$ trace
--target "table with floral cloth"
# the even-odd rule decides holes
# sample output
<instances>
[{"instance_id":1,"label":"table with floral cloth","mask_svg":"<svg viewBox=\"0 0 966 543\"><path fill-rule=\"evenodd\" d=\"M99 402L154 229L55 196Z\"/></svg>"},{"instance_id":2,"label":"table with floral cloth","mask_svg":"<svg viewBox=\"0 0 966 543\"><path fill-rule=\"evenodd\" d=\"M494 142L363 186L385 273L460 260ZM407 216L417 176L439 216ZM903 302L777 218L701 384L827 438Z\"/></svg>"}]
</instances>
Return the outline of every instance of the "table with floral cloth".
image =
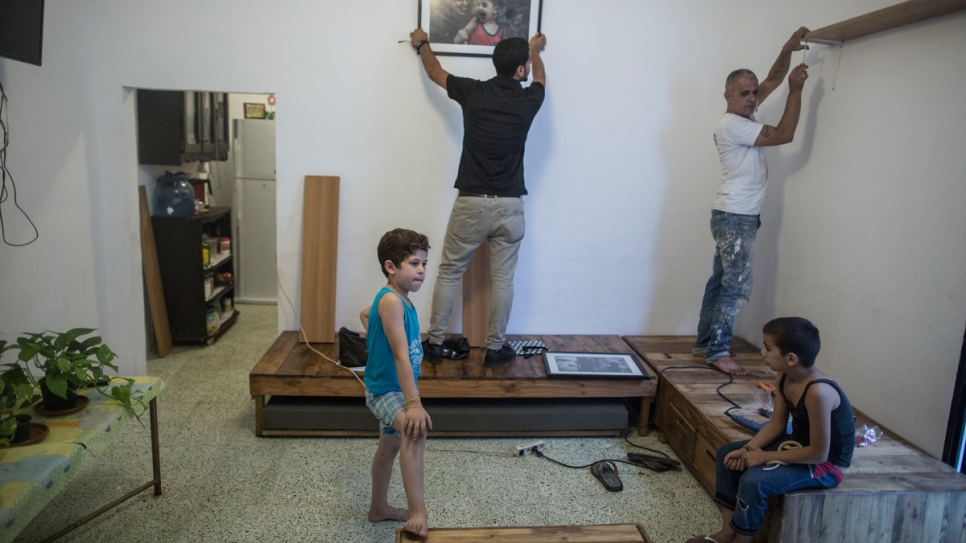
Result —
<instances>
[{"instance_id":1,"label":"table with floral cloth","mask_svg":"<svg viewBox=\"0 0 966 543\"><path fill-rule=\"evenodd\" d=\"M0 449L0 543L11 541L70 481L113 441L120 429L134 417L112 398L106 397L94 388L80 389L77 394L88 396L90 405L76 413L58 417L46 417L29 410L22 411L33 415L33 422L47 424L50 433L40 442L32 445ZM157 419L155 398L165 386L159 377L134 377L132 397L140 399L150 409L145 409L135 403L135 408L144 423L150 417L155 473L155 479L128 495L128 498L154 485L156 494L160 494L160 476L157 441Z\"/></svg>"}]
</instances>

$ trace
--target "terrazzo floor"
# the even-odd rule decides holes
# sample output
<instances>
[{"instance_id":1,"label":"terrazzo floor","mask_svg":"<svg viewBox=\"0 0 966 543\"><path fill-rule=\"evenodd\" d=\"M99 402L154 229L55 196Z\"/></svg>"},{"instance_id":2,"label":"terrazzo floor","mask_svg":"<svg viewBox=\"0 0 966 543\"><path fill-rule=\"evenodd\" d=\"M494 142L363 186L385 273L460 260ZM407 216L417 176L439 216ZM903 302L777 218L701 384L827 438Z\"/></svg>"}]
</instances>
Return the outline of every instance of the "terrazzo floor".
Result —
<instances>
[{"instance_id":1,"label":"terrazzo floor","mask_svg":"<svg viewBox=\"0 0 966 543\"><path fill-rule=\"evenodd\" d=\"M157 498L148 490L59 540L65 542L392 542L400 522L367 522L371 460L376 448L376 438L257 438L254 434L254 403L248 392L248 373L276 337L277 315L275 306L241 305L239 322L211 347L177 346L169 357L148 361L148 373L162 378L167 386L158 398L163 495ZM656 543L684 541L695 534L717 531L722 517L710 497L687 471L657 473L620 464L623 492L608 493L587 469L568 469L539 458L503 456L524 439L435 439L429 438L425 460L425 492L431 526L462 527L641 523ZM151 478L150 429L129 422L116 440L28 525L16 541L38 541ZM607 458L620 458L633 449L619 438L548 438L546 456L576 466ZM405 507L405 498L397 463L390 491L390 503ZM652 432L646 438L632 436L633 442L673 454Z\"/></svg>"}]
</instances>

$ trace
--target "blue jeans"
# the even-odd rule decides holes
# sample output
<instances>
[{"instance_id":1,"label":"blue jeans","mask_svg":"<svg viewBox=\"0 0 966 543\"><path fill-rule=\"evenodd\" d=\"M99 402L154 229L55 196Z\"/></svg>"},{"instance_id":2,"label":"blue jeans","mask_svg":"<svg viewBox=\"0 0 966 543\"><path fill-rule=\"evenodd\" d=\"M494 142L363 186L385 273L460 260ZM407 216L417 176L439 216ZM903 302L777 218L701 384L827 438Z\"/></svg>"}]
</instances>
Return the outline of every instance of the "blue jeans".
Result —
<instances>
[{"instance_id":1,"label":"blue jeans","mask_svg":"<svg viewBox=\"0 0 966 543\"><path fill-rule=\"evenodd\" d=\"M761 223L758 215L744 215L712 210L710 225L716 245L713 263L713 272L706 286L701 309L696 341L692 346L692 352L698 356L704 356L709 363L729 354L732 339L734 318L749 299L752 286L752 265L754 240Z\"/></svg>"},{"instance_id":2,"label":"blue jeans","mask_svg":"<svg viewBox=\"0 0 966 543\"><path fill-rule=\"evenodd\" d=\"M716 492L714 498L718 504L735 512L730 526L737 533L743 535L754 535L762 524L767 503L766 497L782 495L793 490L807 488L832 488L840 482L841 472L836 473L836 469L827 462L819 465L799 464L782 465L772 470L764 471L765 466L758 466L742 471L732 470L724 466L723 462L726 455L735 450L741 449L749 440L724 445L718 449L716 459ZM763 449L773 451L784 441L792 438L787 434Z\"/></svg>"}]
</instances>

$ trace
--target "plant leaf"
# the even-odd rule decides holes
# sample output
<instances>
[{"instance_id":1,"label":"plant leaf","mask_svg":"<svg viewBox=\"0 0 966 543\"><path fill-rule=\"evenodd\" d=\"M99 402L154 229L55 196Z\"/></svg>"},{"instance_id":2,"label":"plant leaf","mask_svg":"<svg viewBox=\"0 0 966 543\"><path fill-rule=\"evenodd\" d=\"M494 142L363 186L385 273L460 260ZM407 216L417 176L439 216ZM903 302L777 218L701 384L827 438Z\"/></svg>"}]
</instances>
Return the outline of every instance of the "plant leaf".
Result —
<instances>
[{"instance_id":1,"label":"plant leaf","mask_svg":"<svg viewBox=\"0 0 966 543\"><path fill-rule=\"evenodd\" d=\"M116 359L116 355L106 344L102 344L97 352L97 358L101 363L105 364L109 364L115 357Z\"/></svg>"},{"instance_id":2,"label":"plant leaf","mask_svg":"<svg viewBox=\"0 0 966 543\"><path fill-rule=\"evenodd\" d=\"M57 359L56 364L59 369L64 372L70 372L72 369L72 363L67 359L62 357Z\"/></svg>"},{"instance_id":3,"label":"plant leaf","mask_svg":"<svg viewBox=\"0 0 966 543\"><path fill-rule=\"evenodd\" d=\"M46 384L52 393L64 399L67 399L67 395L68 381L66 376L62 375L46 375Z\"/></svg>"},{"instance_id":4,"label":"plant leaf","mask_svg":"<svg viewBox=\"0 0 966 543\"><path fill-rule=\"evenodd\" d=\"M38 354L39 348L28 343L20 344L20 352L18 356L20 361L26 362L33 358Z\"/></svg>"}]
</instances>

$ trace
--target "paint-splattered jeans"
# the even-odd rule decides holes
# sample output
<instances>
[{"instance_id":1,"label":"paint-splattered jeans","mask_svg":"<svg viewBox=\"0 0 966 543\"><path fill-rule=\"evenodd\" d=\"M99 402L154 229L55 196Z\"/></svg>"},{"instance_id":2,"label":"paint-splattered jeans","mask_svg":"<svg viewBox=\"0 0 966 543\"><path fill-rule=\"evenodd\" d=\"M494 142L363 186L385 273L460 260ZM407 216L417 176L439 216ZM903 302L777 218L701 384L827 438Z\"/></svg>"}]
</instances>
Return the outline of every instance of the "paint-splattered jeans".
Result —
<instances>
[{"instance_id":1,"label":"paint-splattered jeans","mask_svg":"<svg viewBox=\"0 0 966 543\"><path fill-rule=\"evenodd\" d=\"M732 339L734 318L749 299L752 286L752 265L754 240L761 223L758 215L745 215L712 210L711 231L716 244L712 274L707 283L702 303L696 341L692 346L692 352L698 356L704 356L708 363L728 355Z\"/></svg>"},{"instance_id":2,"label":"paint-splattered jeans","mask_svg":"<svg viewBox=\"0 0 966 543\"><path fill-rule=\"evenodd\" d=\"M723 462L726 455L735 450L741 449L750 440L745 440L724 445L718 449L716 457L716 491L714 499L718 504L735 512L730 526L740 535L754 535L762 524L767 504L767 497L781 495L794 490L806 488L829 488L837 486L841 479L841 471L833 467L827 462L818 465L800 464L788 464L766 471L764 466L758 466L742 471L736 471L725 467ZM762 450L775 451L783 441L792 438L786 434Z\"/></svg>"}]
</instances>

